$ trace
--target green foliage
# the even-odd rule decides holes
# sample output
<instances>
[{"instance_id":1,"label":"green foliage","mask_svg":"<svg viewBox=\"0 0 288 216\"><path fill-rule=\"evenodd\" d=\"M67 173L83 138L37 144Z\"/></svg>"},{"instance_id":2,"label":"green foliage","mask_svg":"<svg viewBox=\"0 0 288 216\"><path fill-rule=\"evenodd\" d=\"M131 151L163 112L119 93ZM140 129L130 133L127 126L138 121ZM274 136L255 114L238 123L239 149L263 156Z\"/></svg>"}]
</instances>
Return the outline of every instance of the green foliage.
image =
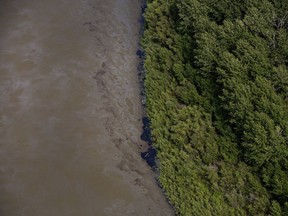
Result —
<instances>
[{"instance_id":1,"label":"green foliage","mask_svg":"<svg viewBox=\"0 0 288 216\"><path fill-rule=\"evenodd\" d=\"M149 0L145 14L146 28L142 42L146 54L145 59L146 78L145 83L147 98L147 111L151 120L152 136L158 155L160 175L159 180L178 215L269 215L273 216L288 215L288 53L288 2L283 0L237 0L233 1L199 0Z\"/></svg>"},{"instance_id":2,"label":"green foliage","mask_svg":"<svg viewBox=\"0 0 288 216\"><path fill-rule=\"evenodd\" d=\"M280 206L279 203L273 200L271 206L271 210L269 211L271 211L270 215L273 216L280 216L282 215L282 211Z\"/></svg>"}]
</instances>

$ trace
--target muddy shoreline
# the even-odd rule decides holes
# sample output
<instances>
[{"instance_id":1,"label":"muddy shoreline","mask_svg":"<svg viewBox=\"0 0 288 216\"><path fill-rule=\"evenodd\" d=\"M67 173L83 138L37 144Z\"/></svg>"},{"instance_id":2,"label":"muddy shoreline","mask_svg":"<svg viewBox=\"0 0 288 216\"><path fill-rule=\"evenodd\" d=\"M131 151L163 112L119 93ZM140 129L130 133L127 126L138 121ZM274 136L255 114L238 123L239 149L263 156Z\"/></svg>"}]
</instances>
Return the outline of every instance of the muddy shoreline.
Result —
<instances>
[{"instance_id":1,"label":"muddy shoreline","mask_svg":"<svg viewBox=\"0 0 288 216\"><path fill-rule=\"evenodd\" d=\"M2 27L0 34L0 71L0 106L1 123L0 160L0 208L2 216L52 216L76 216L80 215L91 216L143 216L152 216L173 215L173 211L166 201L162 191L155 182L156 175L139 155L149 147L140 139L142 132L142 118L145 112L141 103L139 78L137 72L138 59L136 55L139 44L141 1L123 0L91 0L71 1L63 0L46 2L33 0L17 1L0 1L0 23Z\"/></svg>"}]
</instances>

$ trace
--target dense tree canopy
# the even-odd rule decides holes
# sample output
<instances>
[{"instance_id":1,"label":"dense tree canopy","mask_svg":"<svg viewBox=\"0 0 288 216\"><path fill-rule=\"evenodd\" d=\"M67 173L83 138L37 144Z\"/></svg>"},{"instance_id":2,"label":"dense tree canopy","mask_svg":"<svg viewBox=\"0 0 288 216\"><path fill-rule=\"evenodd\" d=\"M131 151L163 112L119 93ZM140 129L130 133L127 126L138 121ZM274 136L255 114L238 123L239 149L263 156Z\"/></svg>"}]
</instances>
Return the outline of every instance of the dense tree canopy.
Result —
<instances>
[{"instance_id":1,"label":"dense tree canopy","mask_svg":"<svg viewBox=\"0 0 288 216\"><path fill-rule=\"evenodd\" d=\"M159 169L160 173L159 180L178 215L278 215L288 215L288 33L288 1L284 0L156 0L148 0L145 14L146 26L142 42L145 52L145 64L146 76L145 83L147 98L147 111L151 121L152 137L158 153Z\"/></svg>"}]
</instances>

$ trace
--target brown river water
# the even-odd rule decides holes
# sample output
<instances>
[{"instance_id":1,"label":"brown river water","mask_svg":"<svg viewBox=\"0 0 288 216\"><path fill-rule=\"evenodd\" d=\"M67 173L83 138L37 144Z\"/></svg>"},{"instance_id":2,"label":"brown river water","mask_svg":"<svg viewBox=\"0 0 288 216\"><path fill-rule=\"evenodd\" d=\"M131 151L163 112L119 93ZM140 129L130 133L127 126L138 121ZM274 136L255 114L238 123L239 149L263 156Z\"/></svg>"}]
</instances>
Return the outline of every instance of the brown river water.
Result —
<instances>
[{"instance_id":1,"label":"brown river water","mask_svg":"<svg viewBox=\"0 0 288 216\"><path fill-rule=\"evenodd\" d=\"M142 128L141 118L143 113L140 101L137 68L138 61L136 55L139 39L141 0L0 0L0 139L0 216L7 216L150 216L168 216L173 214L155 180L155 175L140 157L138 153L146 147L140 139Z\"/></svg>"}]
</instances>

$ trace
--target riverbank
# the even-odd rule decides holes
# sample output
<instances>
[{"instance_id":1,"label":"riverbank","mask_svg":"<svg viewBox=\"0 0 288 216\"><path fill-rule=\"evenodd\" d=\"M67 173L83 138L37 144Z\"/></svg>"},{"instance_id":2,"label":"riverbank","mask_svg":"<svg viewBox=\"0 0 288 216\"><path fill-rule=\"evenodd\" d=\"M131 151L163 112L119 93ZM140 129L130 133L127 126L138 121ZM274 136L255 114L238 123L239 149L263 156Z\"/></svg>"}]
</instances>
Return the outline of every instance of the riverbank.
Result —
<instances>
[{"instance_id":1,"label":"riverbank","mask_svg":"<svg viewBox=\"0 0 288 216\"><path fill-rule=\"evenodd\" d=\"M1 109L0 177L0 203L1 215L17 216L21 215L40 216L60 215L64 216L83 215L87 216L134 215L160 216L174 215L155 180L155 175L140 157L140 152L145 150L146 143L141 141L143 109L141 103L139 83L137 72L138 60L136 54L139 41L141 2L125 0L109 1L86 0L78 1L39 2L34 0L28 0L24 2L13 1L1 2L0 22L2 27L0 45L3 51L0 57L2 76L0 83L1 93L0 101Z\"/></svg>"}]
</instances>

